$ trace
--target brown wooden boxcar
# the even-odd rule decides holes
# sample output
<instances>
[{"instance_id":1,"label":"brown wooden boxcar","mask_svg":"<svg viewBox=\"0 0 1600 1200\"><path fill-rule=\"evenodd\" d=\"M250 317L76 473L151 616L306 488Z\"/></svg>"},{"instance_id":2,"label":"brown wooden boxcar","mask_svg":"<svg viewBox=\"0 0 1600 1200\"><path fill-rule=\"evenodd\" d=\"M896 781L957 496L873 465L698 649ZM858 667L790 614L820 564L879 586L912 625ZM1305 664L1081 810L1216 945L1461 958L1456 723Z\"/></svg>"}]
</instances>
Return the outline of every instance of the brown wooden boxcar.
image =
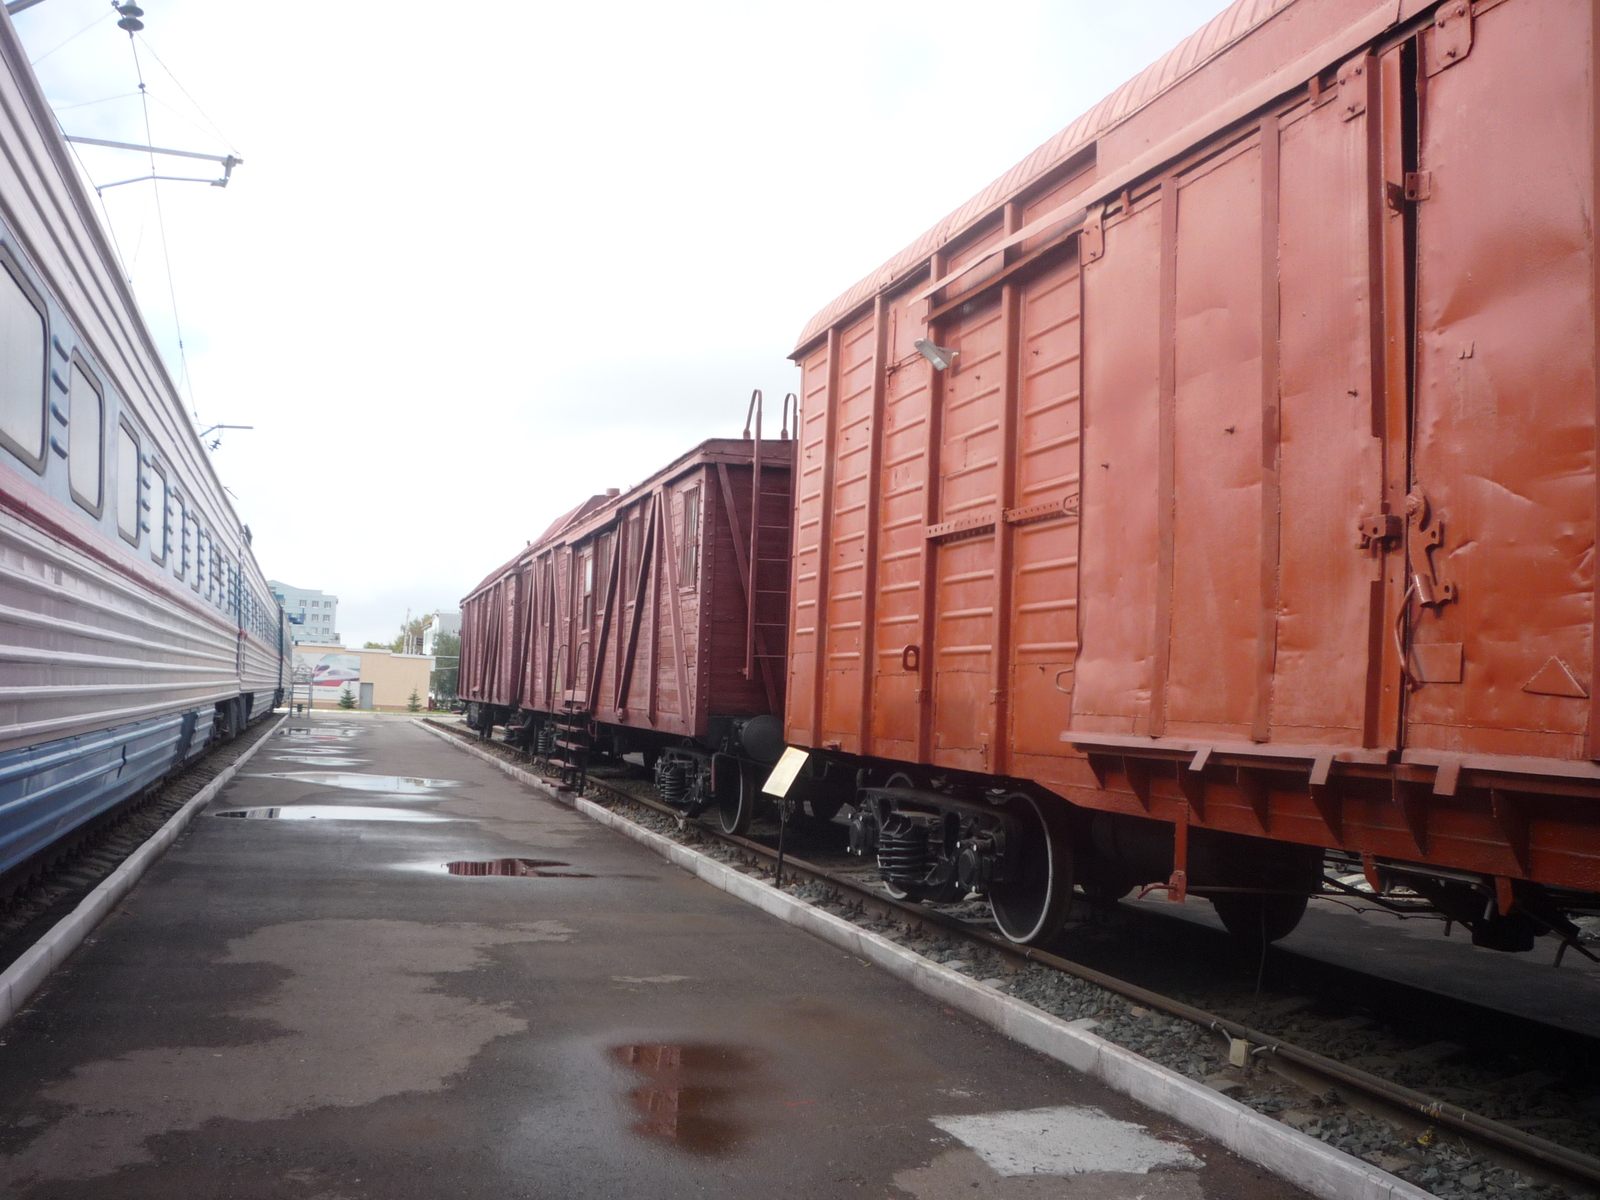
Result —
<instances>
[{"instance_id":1,"label":"brown wooden boxcar","mask_svg":"<svg viewBox=\"0 0 1600 1200\"><path fill-rule=\"evenodd\" d=\"M631 490L590 497L464 598L459 695L468 702L468 723L482 730L505 724L508 739L581 769L584 747L645 755L666 798L697 811L716 800L729 827L747 825L755 788L752 764L771 763L782 751L793 441L724 439L706 441Z\"/></svg>"},{"instance_id":2,"label":"brown wooden boxcar","mask_svg":"<svg viewBox=\"0 0 1600 1200\"><path fill-rule=\"evenodd\" d=\"M1277 936L1294 926L1327 849L1384 889L1402 883L1469 927L1480 944L1527 949L1537 933L1573 934L1564 914L1600 903L1600 747L1593 706L1596 519L1595 13L1581 0L1241 0L816 316L793 353L803 373L787 739L868 780L856 837L898 887L923 896L992 883L1003 928L1025 940L1048 936L1073 877L1104 894L1152 880L1210 894L1228 925Z\"/></svg>"}]
</instances>

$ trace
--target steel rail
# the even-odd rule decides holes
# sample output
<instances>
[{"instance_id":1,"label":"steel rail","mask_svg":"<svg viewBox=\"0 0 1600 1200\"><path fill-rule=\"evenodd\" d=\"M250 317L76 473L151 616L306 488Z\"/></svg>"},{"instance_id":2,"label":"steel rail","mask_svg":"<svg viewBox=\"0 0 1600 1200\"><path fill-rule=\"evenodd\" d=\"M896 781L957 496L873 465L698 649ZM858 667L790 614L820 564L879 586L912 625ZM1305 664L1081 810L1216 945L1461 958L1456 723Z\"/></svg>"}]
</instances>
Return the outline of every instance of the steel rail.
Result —
<instances>
[{"instance_id":1,"label":"steel rail","mask_svg":"<svg viewBox=\"0 0 1600 1200\"><path fill-rule=\"evenodd\" d=\"M941 913L885 895L853 879L787 854L784 861L789 869L855 893L925 924L931 924L1007 955L1049 967L1169 1015L1252 1044L1252 1055L1270 1055L1293 1065L1567 1175L1600 1185L1600 1159L1568 1148L1285 1041L1251 1027L1039 949L1019 945ZM638 796L590 776L588 783L620 800L663 813L687 827L683 812L647 797ZM777 851L759 842L697 823L698 831L764 858L775 859Z\"/></svg>"}]
</instances>

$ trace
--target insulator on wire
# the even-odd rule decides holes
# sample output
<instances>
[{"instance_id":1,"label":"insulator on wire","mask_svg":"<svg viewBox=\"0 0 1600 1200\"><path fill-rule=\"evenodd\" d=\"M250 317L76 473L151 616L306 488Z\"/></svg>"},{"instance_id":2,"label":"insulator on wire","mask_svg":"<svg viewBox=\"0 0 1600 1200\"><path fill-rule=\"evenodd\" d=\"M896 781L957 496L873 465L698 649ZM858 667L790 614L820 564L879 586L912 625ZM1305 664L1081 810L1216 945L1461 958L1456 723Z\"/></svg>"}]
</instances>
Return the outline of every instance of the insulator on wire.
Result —
<instances>
[{"instance_id":1,"label":"insulator on wire","mask_svg":"<svg viewBox=\"0 0 1600 1200\"><path fill-rule=\"evenodd\" d=\"M118 4L113 0L112 6L120 15L117 25L131 34L144 28L144 23L138 19L144 15L144 10L136 4L131 2Z\"/></svg>"}]
</instances>

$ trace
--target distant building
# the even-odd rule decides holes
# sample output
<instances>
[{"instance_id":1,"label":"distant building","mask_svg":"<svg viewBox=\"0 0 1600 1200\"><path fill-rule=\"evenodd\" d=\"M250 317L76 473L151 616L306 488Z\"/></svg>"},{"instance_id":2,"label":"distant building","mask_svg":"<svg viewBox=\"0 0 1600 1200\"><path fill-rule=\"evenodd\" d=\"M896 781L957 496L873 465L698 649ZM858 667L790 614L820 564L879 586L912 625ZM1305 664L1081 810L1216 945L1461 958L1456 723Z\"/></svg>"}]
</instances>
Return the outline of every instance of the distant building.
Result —
<instances>
[{"instance_id":1,"label":"distant building","mask_svg":"<svg viewBox=\"0 0 1600 1200\"><path fill-rule=\"evenodd\" d=\"M422 652L429 655L436 654L436 638L441 635L459 635L461 628L461 616L459 611L438 610L426 616L426 624L424 628ZM447 663L446 667L453 666L453 663Z\"/></svg>"},{"instance_id":2,"label":"distant building","mask_svg":"<svg viewBox=\"0 0 1600 1200\"><path fill-rule=\"evenodd\" d=\"M304 643L337 644L341 641L337 626L337 610L338 598L318 590L299 588L274 580L268 580L274 596L281 603L288 618L291 638L295 646Z\"/></svg>"},{"instance_id":3,"label":"distant building","mask_svg":"<svg viewBox=\"0 0 1600 1200\"><path fill-rule=\"evenodd\" d=\"M349 650L338 644L314 644L307 642L294 647L293 702L304 704L309 691L316 709L337 708L341 693L348 692L359 710L401 711L407 708L414 693L425 706L429 692L429 679L435 663L431 657L397 654L387 650Z\"/></svg>"}]
</instances>

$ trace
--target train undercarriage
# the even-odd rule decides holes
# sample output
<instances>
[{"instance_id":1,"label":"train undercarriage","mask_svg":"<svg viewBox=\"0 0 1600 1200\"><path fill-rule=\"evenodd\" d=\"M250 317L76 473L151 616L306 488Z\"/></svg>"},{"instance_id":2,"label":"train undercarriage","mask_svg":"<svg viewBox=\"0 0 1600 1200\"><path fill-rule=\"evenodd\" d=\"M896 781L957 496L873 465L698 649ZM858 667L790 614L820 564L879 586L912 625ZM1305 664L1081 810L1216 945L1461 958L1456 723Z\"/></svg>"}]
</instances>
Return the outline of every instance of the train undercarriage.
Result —
<instances>
[{"instance_id":1,"label":"train undercarriage","mask_svg":"<svg viewBox=\"0 0 1600 1200\"><path fill-rule=\"evenodd\" d=\"M1559 957L1571 949L1592 959L1573 917L1600 911L1600 896L1475 873L1200 827L1186 829L1182 869L1178 869L1177 829L1171 822L1085 808L1030 785L909 766L812 754L785 799L789 814L805 810L822 824L845 812L850 854L875 861L884 888L895 898L937 903L987 899L1000 932L1018 944L1043 945L1061 931L1075 897L1092 906L1108 906L1136 892L1206 898L1229 933L1251 943L1272 943L1294 932L1315 896L1345 896L1406 916L1431 916L1465 928L1475 946L1514 952L1530 951L1544 935L1556 938ZM762 796L762 784L783 750L781 727L774 717L712 719L712 733L704 739L675 738L622 727L591 725L584 751L616 758L638 753L663 800L692 818L713 813L724 833L745 834ZM468 705L467 722L483 734L505 723L507 741L546 761L561 762L563 733L559 715Z\"/></svg>"},{"instance_id":2,"label":"train undercarriage","mask_svg":"<svg viewBox=\"0 0 1600 1200\"><path fill-rule=\"evenodd\" d=\"M885 887L896 897L932 902L987 898L1000 931L1012 941L1032 945L1047 943L1065 923L1075 891L1090 905L1109 905L1137 891L1206 898L1230 934L1255 944L1275 942L1295 930L1314 896L1348 896L1405 916L1430 915L1468 930L1473 945L1504 951L1530 951L1545 934L1557 940L1557 962L1569 949L1596 958L1581 942L1574 916L1600 912L1600 896L1469 872L1197 827L1185 829L1184 869L1177 869L1177 830L1171 822L1081 808L1045 791L993 787L994 780L962 781L895 770L873 786L871 769L862 768L849 820L851 853L875 860Z\"/></svg>"},{"instance_id":3,"label":"train undercarriage","mask_svg":"<svg viewBox=\"0 0 1600 1200\"><path fill-rule=\"evenodd\" d=\"M582 713L548 713L469 702L465 715L468 725L487 738L496 726L505 726L505 741L556 770L565 781L580 790L591 759L621 760L635 754L650 773L659 798L692 818L713 813L724 833L744 835L760 802L762 784L784 750L781 722L772 716L711 717L706 737L691 738L591 721ZM821 818L828 819L837 811L837 804Z\"/></svg>"}]
</instances>

